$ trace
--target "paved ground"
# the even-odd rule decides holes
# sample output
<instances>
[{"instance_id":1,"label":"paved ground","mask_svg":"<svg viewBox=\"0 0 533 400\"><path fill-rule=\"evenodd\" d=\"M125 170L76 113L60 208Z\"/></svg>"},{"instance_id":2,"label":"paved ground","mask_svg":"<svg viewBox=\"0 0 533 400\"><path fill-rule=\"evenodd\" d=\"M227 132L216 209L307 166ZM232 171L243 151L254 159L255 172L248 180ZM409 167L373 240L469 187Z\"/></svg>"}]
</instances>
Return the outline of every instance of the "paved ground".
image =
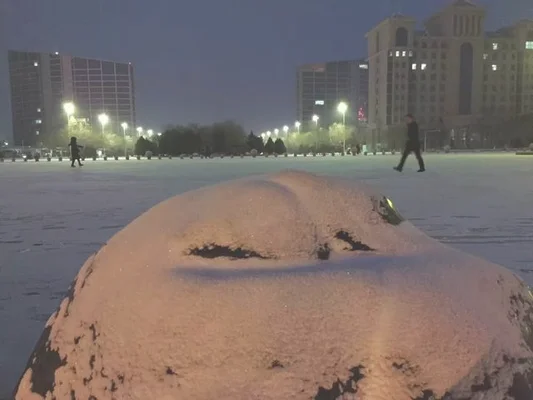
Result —
<instances>
[{"instance_id":1,"label":"paved ground","mask_svg":"<svg viewBox=\"0 0 533 400\"><path fill-rule=\"evenodd\" d=\"M422 174L416 173L415 159L409 159L404 174L391 170L399 156L277 158L192 160L88 161L82 169L71 169L66 162L15 163L7 162L0 165L0 398L7 397L48 317L58 304L84 260L117 231L142 212L165 198L200 186L248 175L287 169L300 169L321 174L342 176L365 181L375 186L392 198L405 217L435 238L456 247L510 267L533 285L533 157L520 157L509 154L427 155L428 172Z\"/></svg>"}]
</instances>

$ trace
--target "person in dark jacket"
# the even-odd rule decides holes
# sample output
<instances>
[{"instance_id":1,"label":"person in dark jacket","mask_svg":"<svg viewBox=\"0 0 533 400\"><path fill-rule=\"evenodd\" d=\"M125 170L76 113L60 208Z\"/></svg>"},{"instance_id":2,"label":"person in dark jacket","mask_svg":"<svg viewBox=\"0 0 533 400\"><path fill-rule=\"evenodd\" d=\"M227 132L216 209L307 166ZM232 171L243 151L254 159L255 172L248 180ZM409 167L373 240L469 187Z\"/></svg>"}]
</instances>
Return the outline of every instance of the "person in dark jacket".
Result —
<instances>
[{"instance_id":1,"label":"person in dark jacket","mask_svg":"<svg viewBox=\"0 0 533 400\"><path fill-rule=\"evenodd\" d=\"M71 167L75 167L75 161L77 160L78 163L80 167L84 165L80 162L80 149L84 147L82 146L77 144L77 139L76 137L72 137L71 136L69 145L71 153Z\"/></svg>"},{"instance_id":2,"label":"person in dark jacket","mask_svg":"<svg viewBox=\"0 0 533 400\"><path fill-rule=\"evenodd\" d=\"M407 136L408 136L402 156L400 161L397 167L393 168L401 173L406 160L410 153L413 151L418 161L419 167L418 172L425 172L425 165L421 155L420 141L419 134L419 130L418 125L412 114L406 114L407 132Z\"/></svg>"}]
</instances>

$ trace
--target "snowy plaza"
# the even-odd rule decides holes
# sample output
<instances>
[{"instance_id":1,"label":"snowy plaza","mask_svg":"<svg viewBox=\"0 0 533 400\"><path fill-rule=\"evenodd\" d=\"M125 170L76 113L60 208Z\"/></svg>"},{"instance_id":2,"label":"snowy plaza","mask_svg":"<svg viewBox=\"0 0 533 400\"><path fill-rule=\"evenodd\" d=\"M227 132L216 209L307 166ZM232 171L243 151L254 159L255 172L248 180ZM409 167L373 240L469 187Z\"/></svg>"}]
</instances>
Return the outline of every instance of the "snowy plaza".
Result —
<instances>
[{"instance_id":1,"label":"snowy plaza","mask_svg":"<svg viewBox=\"0 0 533 400\"><path fill-rule=\"evenodd\" d=\"M149 208L170 197L197 188L237 178L289 169L341 177L368 184L391 199L402 215L429 236L458 249L510 268L528 283L533 285L533 158L499 153L495 154L438 154L426 156L427 173L416 173L416 160L409 158L403 174L392 170L398 159L398 155L344 157L324 157L167 160L87 161L83 168L71 168L67 162L6 162L0 165L0 242L2 250L0 260L0 399L8 398L21 373L46 321L65 296L69 285L87 258L104 244L113 235ZM260 207L256 213L266 213Z\"/></svg>"}]
</instances>

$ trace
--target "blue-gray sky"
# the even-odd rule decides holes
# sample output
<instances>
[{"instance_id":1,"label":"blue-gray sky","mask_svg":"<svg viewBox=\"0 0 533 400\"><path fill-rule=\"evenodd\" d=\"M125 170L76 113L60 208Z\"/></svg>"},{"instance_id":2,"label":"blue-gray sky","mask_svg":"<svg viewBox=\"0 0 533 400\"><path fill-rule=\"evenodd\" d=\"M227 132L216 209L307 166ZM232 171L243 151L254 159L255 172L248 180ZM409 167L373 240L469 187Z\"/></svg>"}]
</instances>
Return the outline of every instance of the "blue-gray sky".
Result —
<instances>
[{"instance_id":1,"label":"blue-gray sky","mask_svg":"<svg viewBox=\"0 0 533 400\"><path fill-rule=\"evenodd\" d=\"M364 34L379 21L396 11L419 18L425 18L437 8L448 4L449 0L125 0L0 0L0 136L11 137L8 76L6 61L7 49L51 52L56 51L81 56L133 62L135 69L138 123L157 129L169 123L208 122L233 118L249 129L260 131L291 123L295 120L295 70L297 65L308 62L365 57L367 49ZM532 0L481 0L477 2L489 7L488 28L492 29L520 18L533 18Z\"/></svg>"}]
</instances>

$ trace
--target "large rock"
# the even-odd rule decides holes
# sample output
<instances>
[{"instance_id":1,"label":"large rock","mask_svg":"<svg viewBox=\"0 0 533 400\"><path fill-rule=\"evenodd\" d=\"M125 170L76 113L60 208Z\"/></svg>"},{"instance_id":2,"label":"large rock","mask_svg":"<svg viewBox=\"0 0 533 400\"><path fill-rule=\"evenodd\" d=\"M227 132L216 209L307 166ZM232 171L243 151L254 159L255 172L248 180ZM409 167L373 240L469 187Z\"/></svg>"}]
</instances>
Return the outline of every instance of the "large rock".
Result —
<instances>
[{"instance_id":1,"label":"large rock","mask_svg":"<svg viewBox=\"0 0 533 400\"><path fill-rule=\"evenodd\" d=\"M286 172L269 176L235 181L177 196L153 208L126 227L82 267L68 296L49 320L17 388L15 399L272 399L339 399L382 400L438 399L529 400L533 398L533 298L525 284L506 269L442 245L429 238L400 217L390 200L358 184L296 172Z\"/></svg>"}]
</instances>

